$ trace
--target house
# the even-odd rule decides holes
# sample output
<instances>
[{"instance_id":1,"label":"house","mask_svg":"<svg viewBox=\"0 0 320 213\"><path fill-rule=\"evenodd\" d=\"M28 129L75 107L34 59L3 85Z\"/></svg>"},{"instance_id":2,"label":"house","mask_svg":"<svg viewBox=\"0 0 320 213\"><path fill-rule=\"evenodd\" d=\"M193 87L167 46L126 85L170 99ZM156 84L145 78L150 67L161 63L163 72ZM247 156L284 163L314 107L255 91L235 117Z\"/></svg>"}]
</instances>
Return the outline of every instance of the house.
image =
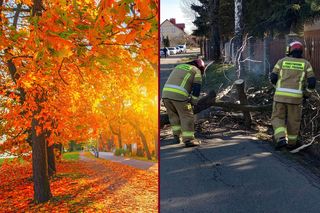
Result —
<instances>
[{"instance_id":1,"label":"house","mask_svg":"<svg viewBox=\"0 0 320 213\"><path fill-rule=\"evenodd\" d=\"M162 48L163 46L163 38L167 38L168 37L170 42L170 46L175 46L177 45L186 43L187 37L189 36L185 33L184 28L185 30L185 24L183 23L176 23L176 19L172 18L170 20L166 19L160 26L160 42Z\"/></svg>"}]
</instances>

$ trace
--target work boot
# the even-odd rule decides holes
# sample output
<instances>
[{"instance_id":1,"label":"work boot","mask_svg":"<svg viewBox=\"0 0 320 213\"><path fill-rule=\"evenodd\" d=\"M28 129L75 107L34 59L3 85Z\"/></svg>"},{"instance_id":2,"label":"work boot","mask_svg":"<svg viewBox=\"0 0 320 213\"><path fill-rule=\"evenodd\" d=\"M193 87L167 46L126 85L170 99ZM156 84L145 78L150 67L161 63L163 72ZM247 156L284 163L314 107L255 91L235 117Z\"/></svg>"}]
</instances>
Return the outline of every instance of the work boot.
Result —
<instances>
[{"instance_id":1,"label":"work boot","mask_svg":"<svg viewBox=\"0 0 320 213\"><path fill-rule=\"evenodd\" d=\"M176 135L174 135L173 144L179 144L180 142L180 137Z\"/></svg>"},{"instance_id":2,"label":"work boot","mask_svg":"<svg viewBox=\"0 0 320 213\"><path fill-rule=\"evenodd\" d=\"M188 140L184 142L186 147L191 147L198 146L202 143L200 142L202 141L195 139L191 140Z\"/></svg>"},{"instance_id":3,"label":"work boot","mask_svg":"<svg viewBox=\"0 0 320 213\"><path fill-rule=\"evenodd\" d=\"M286 138L283 137L279 139L277 143L275 148L276 150L280 150L288 145L288 143Z\"/></svg>"}]
</instances>

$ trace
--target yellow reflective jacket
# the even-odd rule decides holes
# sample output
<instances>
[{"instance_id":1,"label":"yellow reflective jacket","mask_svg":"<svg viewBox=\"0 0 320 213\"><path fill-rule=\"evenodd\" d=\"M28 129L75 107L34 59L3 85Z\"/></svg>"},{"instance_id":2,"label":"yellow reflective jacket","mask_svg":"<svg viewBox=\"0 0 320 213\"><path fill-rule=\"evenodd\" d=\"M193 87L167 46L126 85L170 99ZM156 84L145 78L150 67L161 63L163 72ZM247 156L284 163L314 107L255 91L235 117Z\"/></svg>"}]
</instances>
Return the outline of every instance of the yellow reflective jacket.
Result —
<instances>
[{"instance_id":1,"label":"yellow reflective jacket","mask_svg":"<svg viewBox=\"0 0 320 213\"><path fill-rule=\"evenodd\" d=\"M276 89L274 97L274 101L278 102L294 104L301 104L303 98L303 94L306 87L306 79L314 76L314 73L311 64L306 60L302 58L285 57L285 58L279 60L274 67L273 72L278 75L278 80L276 84Z\"/></svg>"},{"instance_id":2,"label":"yellow reflective jacket","mask_svg":"<svg viewBox=\"0 0 320 213\"><path fill-rule=\"evenodd\" d=\"M201 71L196 67L191 65L185 64L180 64L174 68L164 86L162 93L162 98L165 98L173 100L181 101L185 101L189 100L190 97L194 99L196 99L199 97L195 97L191 96L192 88L193 84L202 84L202 80Z\"/></svg>"}]
</instances>

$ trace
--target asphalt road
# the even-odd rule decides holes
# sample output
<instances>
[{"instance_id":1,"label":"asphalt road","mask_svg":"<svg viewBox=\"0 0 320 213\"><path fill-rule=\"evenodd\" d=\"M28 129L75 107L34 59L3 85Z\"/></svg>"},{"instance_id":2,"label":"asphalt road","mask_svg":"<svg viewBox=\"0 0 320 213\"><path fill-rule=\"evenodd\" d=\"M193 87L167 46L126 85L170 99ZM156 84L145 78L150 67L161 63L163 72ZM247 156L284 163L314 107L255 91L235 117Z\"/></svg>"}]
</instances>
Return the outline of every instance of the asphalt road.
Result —
<instances>
[{"instance_id":1,"label":"asphalt road","mask_svg":"<svg viewBox=\"0 0 320 213\"><path fill-rule=\"evenodd\" d=\"M99 158L100 158L123 164L127 165L143 170L147 170L155 172L158 172L158 163L156 163L148 161L138 160L120 156L116 156L111 152L99 152Z\"/></svg>"},{"instance_id":2,"label":"asphalt road","mask_svg":"<svg viewBox=\"0 0 320 213\"><path fill-rule=\"evenodd\" d=\"M211 139L204 140L202 145L197 148L185 148L182 144L170 146L172 137L168 135L168 130L161 130L160 153L160 212L165 213L195 212L230 213L238 212L249 213L253 212L280 213L316 213L320 212L320 178L298 163L289 153L275 152L268 143L259 141L251 137L235 135L226 137L219 133ZM168 66L165 58L161 63L161 81L165 81L165 78L171 71L163 68Z\"/></svg>"}]
</instances>

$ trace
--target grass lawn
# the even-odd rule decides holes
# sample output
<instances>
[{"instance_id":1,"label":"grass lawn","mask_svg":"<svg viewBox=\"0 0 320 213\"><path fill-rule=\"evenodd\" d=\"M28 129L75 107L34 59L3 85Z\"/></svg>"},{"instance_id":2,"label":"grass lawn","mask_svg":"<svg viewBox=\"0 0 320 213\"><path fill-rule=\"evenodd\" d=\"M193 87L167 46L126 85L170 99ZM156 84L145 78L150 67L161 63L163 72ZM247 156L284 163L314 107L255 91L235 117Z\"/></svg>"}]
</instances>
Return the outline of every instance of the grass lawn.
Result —
<instances>
[{"instance_id":1,"label":"grass lawn","mask_svg":"<svg viewBox=\"0 0 320 213\"><path fill-rule=\"evenodd\" d=\"M79 158L79 152L66 152L68 153L63 153L63 159L66 160L78 160Z\"/></svg>"},{"instance_id":2,"label":"grass lawn","mask_svg":"<svg viewBox=\"0 0 320 213\"><path fill-rule=\"evenodd\" d=\"M0 165L2 165L2 164L5 160L6 159L2 158L0 160Z\"/></svg>"},{"instance_id":3,"label":"grass lawn","mask_svg":"<svg viewBox=\"0 0 320 213\"><path fill-rule=\"evenodd\" d=\"M1 158L0 161L0 166L6 161L10 162L14 160L16 158ZM19 162L22 163L25 161L21 158L19 158Z\"/></svg>"}]
</instances>

